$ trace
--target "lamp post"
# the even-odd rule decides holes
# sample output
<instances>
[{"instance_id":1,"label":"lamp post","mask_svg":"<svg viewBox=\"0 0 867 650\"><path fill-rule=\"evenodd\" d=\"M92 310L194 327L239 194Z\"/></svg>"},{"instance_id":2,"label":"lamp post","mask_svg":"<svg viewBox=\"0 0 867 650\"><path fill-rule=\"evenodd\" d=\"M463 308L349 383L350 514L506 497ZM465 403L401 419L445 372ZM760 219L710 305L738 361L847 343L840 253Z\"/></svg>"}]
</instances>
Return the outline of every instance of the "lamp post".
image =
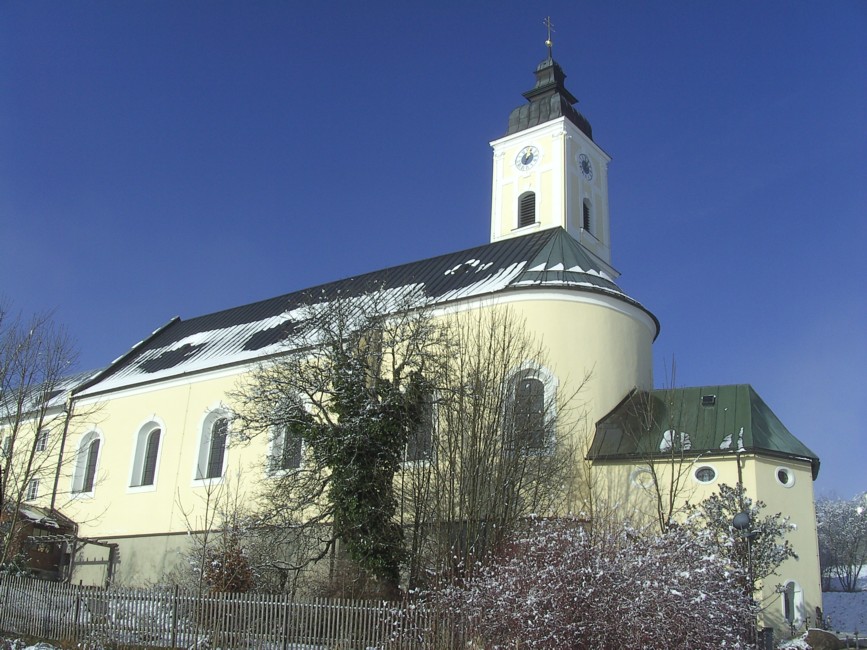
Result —
<instances>
[{"instance_id":1,"label":"lamp post","mask_svg":"<svg viewBox=\"0 0 867 650\"><path fill-rule=\"evenodd\" d=\"M751 530L752 526L751 515L749 511L742 511L734 516L732 522L732 527L737 530L740 536L746 540L748 553L748 588L747 592L749 596L751 605L755 602L753 598L755 589L753 572L752 551L752 542L758 534L758 531ZM752 626L752 637L755 641L756 634L755 619Z\"/></svg>"},{"instance_id":2,"label":"lamp post","mask_svg":"<svg viewBox=\"0 0 867 650\"><path fill-rule=\"evenodd\" d=\"M752 555L751 551L752 541L755 537L758 531L751 531L751 514L747 511L742 511L734 516L732 522L732 526L739 532L740 536L746 539L748 552L748 569L749 591L751 599L754 590L754 586L752 562Z\"/></svg>"}]
</instances>

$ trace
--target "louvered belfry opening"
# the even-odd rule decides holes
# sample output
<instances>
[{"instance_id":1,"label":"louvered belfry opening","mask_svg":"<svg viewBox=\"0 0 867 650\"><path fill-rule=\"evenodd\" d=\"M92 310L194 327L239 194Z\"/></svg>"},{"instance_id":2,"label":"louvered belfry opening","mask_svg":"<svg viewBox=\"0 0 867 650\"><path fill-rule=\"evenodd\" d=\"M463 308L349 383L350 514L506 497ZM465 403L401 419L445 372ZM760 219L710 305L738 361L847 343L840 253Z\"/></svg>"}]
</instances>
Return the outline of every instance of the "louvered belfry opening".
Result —
<instances>
[{"instance_id":1,"label":"louvered belfry opening","mask_svg":"<svg viewBox=\"0 0 867 650\"><path fill-rule=\"evenodd\" d=\"M589 202L585 199L583 206L583 229L590 232L591 228L591 219L590 206Z\"/></svg>"},{"instance_id":2,"label":"louvered belfry opening","mask_svg":"<svg viewBox=\"0 0 867 650\"><path fill-rule=\"evenodd\" d=\"M535 217L535 192L526 192L519 197L519 218L518 227L521 228L534 224L536 220Z\"/></svg>"}]
</instances>

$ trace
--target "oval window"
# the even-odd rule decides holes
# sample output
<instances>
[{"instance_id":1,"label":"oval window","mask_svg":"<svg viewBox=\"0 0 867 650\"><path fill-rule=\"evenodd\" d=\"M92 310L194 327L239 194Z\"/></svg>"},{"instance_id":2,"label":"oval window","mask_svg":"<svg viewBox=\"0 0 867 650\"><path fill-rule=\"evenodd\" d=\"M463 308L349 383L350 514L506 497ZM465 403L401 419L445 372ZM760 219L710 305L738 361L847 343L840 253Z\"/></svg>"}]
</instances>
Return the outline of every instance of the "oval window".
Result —
<instances>
[{"instance_id":1,"label":"oval window","mask_svg":"<svg viewBox=\"0 0 867 650\"><path fill-rule=\"evenodd\" d=\"M785 487L792 487L795 482L795 477L793 472L791 469L783 467L778 467L776 470L776 478L779 483Z\"/></svg>"},{"instance_id":2,"label":"oval window","mask_svg":"<svg viewBox=\"0 0 867 650\"><path fill-rule=\"evenodd\" d=\"M701 483L710 483L714 481L716 477L716 472L714 468L710 466L701 466L695 470L694 476L697 481Z\"/></svg>"},{"instance_id":3,"label":"oval window","mask_svg":"<svg viewBox=\"0 0 867 650\"><path fill-rule=\"evenodd\" d=\"M654 483L654 478L652 473L649 469L643 468L639 468L632 471L630 478L632 483L632 484L637 487L645 489L649 489L653 487Z\"/></svg>"}]
</instances>

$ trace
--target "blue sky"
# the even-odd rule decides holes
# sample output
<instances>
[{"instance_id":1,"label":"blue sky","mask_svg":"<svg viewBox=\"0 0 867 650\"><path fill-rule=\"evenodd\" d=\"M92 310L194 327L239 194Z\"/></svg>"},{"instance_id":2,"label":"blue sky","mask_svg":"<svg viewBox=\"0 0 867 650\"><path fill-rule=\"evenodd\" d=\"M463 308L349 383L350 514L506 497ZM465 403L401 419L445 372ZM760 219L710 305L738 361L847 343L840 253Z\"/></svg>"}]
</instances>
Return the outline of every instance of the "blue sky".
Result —
<instances>
[{"instance_id":1,"label":"blue sky","mask_svg":"<svg viewBox=\"0 0 867 650\"><path fill-rule=\"evenodd\" d=\"M675 385L751 383L791 430L823 459L816 492L847 497L867 489L863 459L867 457L865 253L867 196L867 4L861 0L826 2L548 2L407 3L181 2L0 2L0 294L24 313L52 310L79 343L81 369L105 365L175 315L187 318L371 270L485 243L489 237L491 158L488 142L504 134L509 113L532 85L534 67L545 55L543 17L552 15L556 55L600 146L614 157L610 169L613 259L623 288L657 315L663 330L655 345L656 384L666 385L676 361Z\"/></svg>"}]
</instances>

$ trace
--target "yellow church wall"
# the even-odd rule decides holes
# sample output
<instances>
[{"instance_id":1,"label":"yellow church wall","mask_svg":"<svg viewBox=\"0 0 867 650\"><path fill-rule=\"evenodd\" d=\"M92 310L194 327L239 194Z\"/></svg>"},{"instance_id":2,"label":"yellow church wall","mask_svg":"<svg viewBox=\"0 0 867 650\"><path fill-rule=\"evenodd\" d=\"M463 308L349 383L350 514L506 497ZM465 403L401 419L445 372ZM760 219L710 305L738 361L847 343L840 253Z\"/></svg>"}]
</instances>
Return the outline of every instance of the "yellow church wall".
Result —
<instances>
[{"instance_id":1,"label":"yellow church wall","mask_svg":"<svg viewBox=\"0 0 867 650\"><path fill-rule=\"evenodd\" d=\"M574 387L588 374L589 380L578 399L588 407L587 420L590 426L616 406L630 390L636 387L650 388L652 383L652 369L651 346L655 333L649 318L637 309L614 300L566 291L561 292L532 290L526 296L516 295L514 300L506 303L526 319L528 331L538 333L547 351L552 370L561 384L567 382Z\"/></svg>"},{"instance_id":2,"label":"yellow church wall","mask_svg":"<svg viewBox=\"0 0 867 650\"><path fill-rule=\"evenodd\" d=\"M764 580L756 596L761 605L758 627L774 627L779 633L788 633L789 625L784 618L783 598L776 588L791 581L796 584L795 613L796 627L801 625L808 619L815 621L815 608L822 606L820 576L813 496L813 483L809 462L804 462L745 454L740 457L741 470L739 474L737 458L733 455L706 455L693 459L686 459L681 467L657 461L654 467L661 487L660 491L666 498L670 491L672 472L682 473L683 478L676 491L676 518L682 518L685 504L700 502L717 492L720 484L735 486L741 477L749 499L766 503L763 515L782 514L793 525L785 537L798 555L797 559L787 559L773 575ZM596 463L593 470L596 474L595 495L600 501L602 517L610 507L615 516L625 517L640 526L659 527L654 502L657 493L647 473L647 463L637 459L635 461ZM716 480L703 485L695 479L695 470L703 466L710 466L717 472ZM790 487L786 487L775 478L779 468L789 470L794 478Z\"/></svg>"},{"instance_id":3,"label":"yellow church wall","mask_svg":"<svg viewBox=\"0 0 867 650\"><path fill-rule=\"evenodd\" d=\"M534 230L556 227L563 227L608 266L611 259L607 168L610 158L601 148L567 119L559 118L491 142L494 151L494 165L492 191L492 241L525 234ZM518 198L526 191L534 191L536 198L536 223L518 229ZM536 160L526 170L518 167L519 156L526 147L533 147L539 152ZM590 203L590 229L584 229L583 205L586 198ZM588 174L582 173L578 157L587 157L591 166Z\"/></svg>"},{"instance_id":4,"label":"yellow church wall","mask_svg":"<svg viewBox=\"0 0 867 650\"><path fill-rule=\"evenodd\" d=\"M747 491L749 497L761 499L766 505L764 512L771 514L779 512L790 518L792 528L787 536L799 557L783 563L775 576L770 576L763 587L763 602L768 605L763 611L763 619L766 625L785 630L783 598L775 589L791 581L795 582L795 621L801 625L808 616L811 621L816 621L815 608L822 606L822 599L817 535L815 517L813 484L810 463L801 461L765 457L756 459L749 467L753 476L754 492ZM787 487L777 479L778 470L786 470L792 478Z\"/></svg>"},{"instance_id":5,"label":"yellow church wall","mask_svg":"<svg viewBox=\"0 0 867 650\"><path fill-rule=\"evenodd\" d=\"M92 420L78 424L67 453L74 455L83 436L96 429L102 436L96 482L92 494L72 494L72 473L68 470L65 482L70 500L66 510L81 526L81 535L89 537L105 537L177 532L201 526L205 498L219 486L230 487L237 476L246 485L255 487L265 475L268 441L260 437L245 445L237 445L237 435L230 434L225 460L225 470L223 479L195 480L201 439L206 416L214 410L227 405L226 395L234 387L238 376L237 372L215 378L194 377L182 382L167 382L88 400L80 404L84 408L96 407ZM161 429L160 448L154 486L133 487L132 470L138 433L147 423L156 423Z\"/></svg>"},{"instance_id":6,"label":"yellow church wall","mask_svg":"<svg viewBox=\"0 0 867 650\"><path fill-rule=\"evenodd\" d=\"M22 490L23 502L43 507L49 507L57 464L55 459L65 420L65 415L59 407L54 407L37 417L31 416L23 418L16 426L9 422L0 422L0 473L6 477L9 482L6 487L7 498L15 499ZM39 480L36 499L27 498L28 484L31 479ZM48 436L43 450L35 449L36 437L39 432L47 432ZM29 462L29 472L26 470Z\"/></svg>"},{"instance_id":7,"label":"yellow church wall","mask_svg":"<svg viewBox=\"0 0 867 650\"><path fill-rule=\"evenodd\" d=\"M68 466L61 481L63 511L80 524L80 536L122 542L117 578L121 583L147 576L148 581L156 580L166 563L156 560L177 543L167 535L204 528L204 504L209 484L245 494L245 502L250 503L268 474L264 471L270 444L263 436L240 446L230 433L223 480L195 480L195 472L206 415L220 406L230 406L228 397L245 371L245 367L164 381L80 400L76 407L88 413L87 418L76 423L67 444L66 457L74 460L83 437L96 430L102 438L95 485L92 493L72 494L74 462ZM549 352L550 370L564 391L589 373L591 378L577 399L589 408L582 433L589 443L593 422L607 412L634 386L649 387L652 381L651 346L656 326L643 311L609 297L565 290L545 291L533 289L504 295L495 302L465 301L463 309L507 307L526 319L528 331L537 333ZM139 431L151 422L161 429L160 448L154 486L132 487L132 470ZM80 570L99 582L100 564L83 564Z\"/></svg>"}]
</instances>

